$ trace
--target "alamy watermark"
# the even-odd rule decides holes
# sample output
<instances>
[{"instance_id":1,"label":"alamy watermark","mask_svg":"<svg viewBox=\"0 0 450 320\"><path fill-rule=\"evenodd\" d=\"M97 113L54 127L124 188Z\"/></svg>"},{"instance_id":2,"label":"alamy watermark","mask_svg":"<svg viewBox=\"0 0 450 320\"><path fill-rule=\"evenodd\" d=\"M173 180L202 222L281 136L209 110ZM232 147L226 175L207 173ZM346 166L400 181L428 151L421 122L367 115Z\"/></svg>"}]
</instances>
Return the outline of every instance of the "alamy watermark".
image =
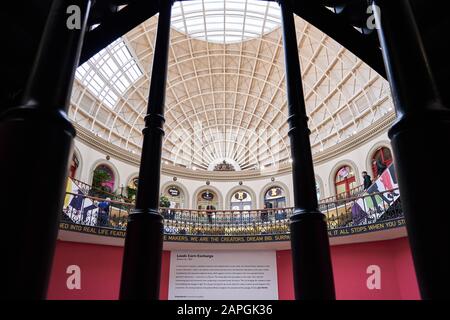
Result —
<instances>
[{"instance_id":1,"label":"alamy watermark","mask_svg":"<svg viewBox=\"0 0 450 320\"><path fill-rule=\"evenodd\" d=\"M75 30L73 29L80 30L81 28L81 10L79 6L75 5L71 5L67 7L66 13L70 16L67 18L66 25L69 30ZM379 7L375 5L371 5L367 7L366 13L371 15L367 18L366 27L371 30L379 28L376 22L376 15L379 16L381 15L381 11Z\"/></svg>"},{"instance_id":2,"label":"alamy watermark","mask_svg":"<svg viewBox=\"0 0 450 320\"><path fill-rule=\"evenodd\" d=\"M70 275L67 279L66 281L66 285L69 290L80 290L81 288L81 268L77 265L69 265L66 270L66 273Z\"/></svg>"},{"instance_id":3,"label":"alamy watermark","mask_svg":"<svg viewBox=\"0 0 450 320\"><path fill-rule=\"evenodd\" d=\"M372 6L368 6L366 13L371 15L367 18L366 27L370 30L379 29L379 27L376 22L376 16L380 17L381 15L381 10L379 6L374 5Z\"/></svg>"},{"instance_id":4,"label":"alamy watermark","mask_svg":"<svg viewBox=\"0 0 450 320\"><path fill-rule=\"evenodd\" d=\"M368 289L371 290L381 290L381 269L379 266L375 265L371 265L367 267L366 274L370 275L367 279L366 284Z\"/></svg>"},{"instance_id":5,"label":"alamy watermark","mask_svg":"<svg viewBox=\"0 0 450 320\"><path fill-rule=\"evenodd\" d=\"M69 15L66 21L66 25L69 30L80 30L81 28L81 10L79 6L75 5L71 5L67 7L66 12Z\"/></svg>"}]
</instances>

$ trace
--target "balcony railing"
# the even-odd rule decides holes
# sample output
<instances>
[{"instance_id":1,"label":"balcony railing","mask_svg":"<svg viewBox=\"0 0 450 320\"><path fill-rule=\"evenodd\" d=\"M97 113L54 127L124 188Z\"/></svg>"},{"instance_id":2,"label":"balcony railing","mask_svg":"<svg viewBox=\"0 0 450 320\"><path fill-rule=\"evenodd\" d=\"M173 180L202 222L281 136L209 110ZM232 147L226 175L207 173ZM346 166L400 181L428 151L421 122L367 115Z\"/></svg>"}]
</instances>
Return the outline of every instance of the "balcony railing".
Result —
<instances>
[{"instance_id":1,"label":"balcony railing","mask_svg":"<svg viewBox=\"0 0 450 320\"><path fill-rule=\"evenodd\" d=\"M289 219L293 213L293 208L246 210L205 210L183 209L160 208L160 212L164 219L165 228L164 233L170 235L207 235L211 236L220 235L248 235L289 234ZM321 203L319 208L326 216L329 230L369 225L385 221L395 220L404 217L399 197L399 190L393 190L325 203ZM80 225L118 230L126 230L127 216L133 208L132 204L121 201L104 201L106 199L72 193L66 193L66 204L63 211L63 222Z\"/></svg>"},{"instance_id":2,"label":"balcony railing","mask_svg":"<svg viewBox=\"0 0 450 320\"><path fill-rule=\"evenodd\" d=\"M340 193L336 195L326 198L320 200L320 204L326 203L340 201L340 202L344 201L348 198L355 197L357 197L363 194L365 190L364 189L364 185L360 185L356 187L351 189L347 192Z\"/></svg>"},{"instance_id":3,"label":"balcony railing","mask_svg":"<svg viewBox=\"0 0 450 320\"><path fill-rule=\"evenodd\" d=\"M87 183L80 180L74 178L70 178L70 180L74 182L77 186L85 195L89 195L90 196L104 199L109 198L112 200L117 201L122 201L123 199L123 202L132 203L133 201L134 200L130 199L124 195L125 191L123 190L126 188L122 187L120 189L120 193L116 193L108 192L99 188L97 188Z\"/></svg>"}]
</instances>

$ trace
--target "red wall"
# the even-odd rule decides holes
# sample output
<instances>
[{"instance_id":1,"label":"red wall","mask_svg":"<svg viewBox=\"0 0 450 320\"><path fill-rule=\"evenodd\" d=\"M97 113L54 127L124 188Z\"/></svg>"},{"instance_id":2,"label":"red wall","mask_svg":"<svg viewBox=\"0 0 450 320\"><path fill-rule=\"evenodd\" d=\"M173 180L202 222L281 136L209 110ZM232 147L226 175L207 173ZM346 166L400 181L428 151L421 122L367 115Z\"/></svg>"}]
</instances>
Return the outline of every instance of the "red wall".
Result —
<instances>
[{"instance_id":1,"label":"red wall","mask_svg":"<svg viewBox=\"0 0 450 320\"><path fill-rule=\"evenodd\" d=\"M335 246L331 248L337 299L419 299L419 295L411 256L407 239L401 239L378 242ZM59 241L57 245L48 295L48 299L117 299L119 288L123 247L117 247L87 244L64 242ZM277 251L277 259L279 298L285 300L294 299L291 260L291 251ZM168 295L170 252L164 252L161 279L160 299L167 299ZM78 265L81 270L81 290L69 290L66 285L66 281L69 276L66 272L68 265ZM381 269L381 290L368 290L366 283L369 276L366 272L368 265L378 265Z\"/></svg>"},{"instance_id":2,"label":"red wall","mask_svg":"<svg viewBox=\"0 0 450 320\"><path fill-rule=\"evenodd\" d=\"M113 300L118 299L122 259L123 251L123 247L97 245L58 241L56 249L51 278L47 298L50 299L77 299L94 300L98 299ZM167 301L168 295L169 270L170 258L170 252L164 252L162 262L160 298ZM70 275L66 273L68 265L79 265L81 272L81 290L69 290L66 285L66 280Z\"/></svg>"},{"instance_id":3,"label":"red wall","mask_svg":"<svg viewBox=\"0 0 450 320\"><path fill-rule=\"evenodd\" d=\"M394 240L336 246L331 247L333 269L337 300L385 300L398 299L411 300L420 299L414 268L408 242L406 238ZM278 251L277 257L279 299L288 300L294 297L291 251ZM371 290L367 289L367 280L369 276L366 268L371 265L376 265L380 267L381 273L381 289Z\"/></svg>"}]
</instances>

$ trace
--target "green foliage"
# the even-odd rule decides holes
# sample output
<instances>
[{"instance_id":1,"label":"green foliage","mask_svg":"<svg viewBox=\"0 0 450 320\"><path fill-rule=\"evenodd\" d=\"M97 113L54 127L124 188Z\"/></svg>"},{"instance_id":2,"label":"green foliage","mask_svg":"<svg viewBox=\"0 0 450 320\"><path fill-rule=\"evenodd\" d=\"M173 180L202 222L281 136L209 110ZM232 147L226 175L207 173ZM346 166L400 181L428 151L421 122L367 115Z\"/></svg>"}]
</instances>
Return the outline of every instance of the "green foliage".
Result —
<instances>
[{"instance_id":1,"label":"green foliage","mask_svg":"<svg viewBox=\"0 0 450 320\"><path fill-rule=\"evenodd\" d=\"M108 188L106 188L101 184L108 181L111 180L112 177L111 176L108 172L101 169L96 169L93 174L93 176L92 187L98 190L105 191L109 191Z\"/></svg>"},{"instance_id":2,"label":"green foliage","mask_svg":"<svg viewBox=\"0 0 450 320\"><path fill-rule=\"evenodd\" d=\"M131 200L135 199L137 191L137 190L138 189L127 186L127 198Z\"/></svg>"},{"instance_id":3,"label":"green foliage","mask_svg":"<svg viewBox=\"0 0 450 320\"><path fill-rule=\"evenodd\" d=\"M170 206L170 202L168 198L166 196L162 195L161 194L160 201L160 207L163 208L169 208Z\"/></svg>"},{"instance_id":4,"label":"green foliage","mask_svg":"<svg viewBox=\"0 0 450 320\"><path fill-rule=\"evenodd\" d=\"M111 179L111 175L107 172L101 169L98 169L94 171L93 177L93 181L92 183L93 187L100 188L102 183L105 182L109 181Z\"/></svg>"}]
</instances>

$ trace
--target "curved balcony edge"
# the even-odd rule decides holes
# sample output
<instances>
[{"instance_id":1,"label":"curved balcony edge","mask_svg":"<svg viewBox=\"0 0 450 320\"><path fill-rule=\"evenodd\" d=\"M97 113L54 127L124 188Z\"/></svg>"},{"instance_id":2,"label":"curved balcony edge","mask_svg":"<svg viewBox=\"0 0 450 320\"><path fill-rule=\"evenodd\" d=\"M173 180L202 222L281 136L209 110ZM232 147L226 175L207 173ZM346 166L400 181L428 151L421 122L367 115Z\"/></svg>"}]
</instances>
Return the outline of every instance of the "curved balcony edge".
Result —
<instances>
[{"instance_id":1,"label":"curved balcony edge","mask_svg":"<svg viewBox=\"0 0 450 320\"><path fill-rule=\"evenodd\" d=\"M251 250L266 249L286 250L290 249L290 237L289 233L282 233L278 234L244 235L190 235L164 234L164 250L188 249L193 250L215 249L224 250L232 249ZM360 226L352 226L329 230L330 243L332 246L353 243L358 243L382 241L406 237L405 219L402 217ZM94 226L83 226L75 223L61 222L58 239L64 241L106 245L117 246L123 246L126 232L126 230L118 230L109 228Z\"/></svg>"}]
</instances>

